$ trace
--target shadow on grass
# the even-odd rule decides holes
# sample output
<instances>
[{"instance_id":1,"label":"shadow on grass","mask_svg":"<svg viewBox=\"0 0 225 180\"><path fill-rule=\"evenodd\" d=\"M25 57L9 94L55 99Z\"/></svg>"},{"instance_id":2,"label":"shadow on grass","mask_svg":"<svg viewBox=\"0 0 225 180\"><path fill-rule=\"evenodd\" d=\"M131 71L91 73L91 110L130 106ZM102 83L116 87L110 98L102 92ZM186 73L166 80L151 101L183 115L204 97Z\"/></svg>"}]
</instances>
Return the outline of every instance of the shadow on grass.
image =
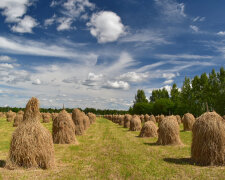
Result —
<instances>
[{"instance_id":1,"label":"shadow on grass","mask_svg":"<svg viewBox=\"0 0 225 180\"><path fill-rule=\"evenodd\" d=\"M169 163L177 164L182 165L193 165L194 164L191 159L192 158L164 158L163 160Z\"/></svg>"},{"instance_id":2,"label":"shadow on grass","mask_svg":"<svg viewBox=\"0 0 225 180\"><path fill-rule=\"evenodd\" d=\"M155 142L151 143L144 143L145 145L154 146L160 146Z\"/></svg>"},{"instance_id":3,"label":"shadow on grass","mask_svg":"<svg viewBox=\"0 0 225 180\"><path fill-rule=\"evenodd\" d=\"M6 161L4 160L0 160L0 168L4 168L6 164Z\"/></svg>"}]
</instances>

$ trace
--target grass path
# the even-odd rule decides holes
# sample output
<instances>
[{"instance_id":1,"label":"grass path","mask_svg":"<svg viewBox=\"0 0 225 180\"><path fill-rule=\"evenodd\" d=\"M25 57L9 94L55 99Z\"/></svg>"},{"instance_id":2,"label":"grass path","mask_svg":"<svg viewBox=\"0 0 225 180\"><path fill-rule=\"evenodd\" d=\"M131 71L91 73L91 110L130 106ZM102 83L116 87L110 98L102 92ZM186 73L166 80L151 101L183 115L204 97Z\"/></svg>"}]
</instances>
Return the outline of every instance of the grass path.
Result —
<instances>
[{"instance_id":1,"label":"grass path","mask_svg":"<svg viewBox=\"0 0 225 180\"><path fill-rule=\"evenodd\" d=\"M55 169L49 170L32 169L26 170L22 169L16 170L8 170L4 168L0 168L0 178L3 179L82 179L163 179L225 179L225 167L203 167L195 166L189 163L191 138L191 132L181 132L181 138L185 146L178 147L168 146L158 146L153 143L156 142L156 138L151 139L147 138L138 138L137 136L140 132L131 132L114 123L105 119L98 118L96 123L91 126L84 136L77 137L80 144L78 146L70 145L55 145L55 154L57 166ZM0 160L6 160L8 154L10 138L14 129L11 124L4 119L0 119L0 132L1 136L0 141ZM43 124L51 131L51 123L47 124Z\"/></svg>"}]
</instances>

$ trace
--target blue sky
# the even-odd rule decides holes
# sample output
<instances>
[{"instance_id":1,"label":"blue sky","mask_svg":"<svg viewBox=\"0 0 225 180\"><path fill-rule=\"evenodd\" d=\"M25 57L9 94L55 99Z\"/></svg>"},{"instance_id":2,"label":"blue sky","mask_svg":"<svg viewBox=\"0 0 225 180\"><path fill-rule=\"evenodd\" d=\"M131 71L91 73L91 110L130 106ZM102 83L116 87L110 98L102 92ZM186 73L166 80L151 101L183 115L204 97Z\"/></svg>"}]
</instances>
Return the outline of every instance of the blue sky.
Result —
<instances>
[{"instance_id":1,"label":"blue sky","mask_svg":"<svg viewBox=\"0 0 225 180\"><path fill-rule=\"evenodd\" d=\"M225 21L224 0L201 0L195 1L179 0L58 0L0 0L0 106L13 106L24 107L28 99L32 96L38 97L42 107L61 108L63 103L67 107L88 107L118 109L128 109L132 104L137 89L144 89L148 98L152 90L165 87L169 90L174 81L181 88L185 76L193 77L204 72L208 73L214 68L218 71L225 63Z\"/></svg>"}]
</instances>

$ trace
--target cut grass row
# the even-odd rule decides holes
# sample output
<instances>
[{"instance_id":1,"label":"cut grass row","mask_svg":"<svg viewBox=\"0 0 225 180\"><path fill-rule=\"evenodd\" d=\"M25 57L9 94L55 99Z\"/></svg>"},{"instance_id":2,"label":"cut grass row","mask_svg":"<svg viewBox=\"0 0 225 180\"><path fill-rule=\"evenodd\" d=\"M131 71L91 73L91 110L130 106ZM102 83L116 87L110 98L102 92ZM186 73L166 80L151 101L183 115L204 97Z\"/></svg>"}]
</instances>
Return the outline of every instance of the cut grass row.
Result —
<instances>
[{"instance_id":1,"label":"cut grass row","mask_svg":"<svg viewBox=\"0 0 225 180\"><path fill-rule=\"evenodd\" d=\"M97 118L97 122L90 127L84 136L78 136L79 146L69 145L55 145L55 154L57 165L55 169L47 170L32 169L26 170L22 169L16 170L8 170L0 167L0 174L2 179L225 179L225 167L203 167L192 165L189 160L190 156L191 132L182 132L183 127L181 125L181 139L185 146L161 146L155 145L157 138L137 138L139 132L131 132L108 120L101 118ZM8 153L11 135L15 128L12 127L12 123L7 122L5 119L0 119L0 134L2 135L0 139L0 160L6 160ZM51 131L52 122L43 125Z\"/></svg>"}]
</instances>

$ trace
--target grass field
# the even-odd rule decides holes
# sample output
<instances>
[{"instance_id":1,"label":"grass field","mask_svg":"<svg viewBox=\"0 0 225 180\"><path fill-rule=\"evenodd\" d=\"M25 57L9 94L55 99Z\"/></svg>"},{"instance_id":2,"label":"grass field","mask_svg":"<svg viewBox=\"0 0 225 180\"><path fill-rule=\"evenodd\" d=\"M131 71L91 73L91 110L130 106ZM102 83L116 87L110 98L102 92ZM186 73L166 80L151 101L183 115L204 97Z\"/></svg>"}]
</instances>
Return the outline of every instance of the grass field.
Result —
<instances>
[{"instance_id":1,"label":"grass field","mask_svg":"<svg viewBox=\"0 0 225 180\"><path fill-rule=\"evenodd\" d=\"M138 138L137 136L140 132L131 132L112 122L102 118L97 118L97 122L90 127L84 136L77 137L80 144L78 146L70 145L55 145L56 168L51 170L29 169L8 170L4 168L0 168L0 179L84 179L166 179L225 179L225 167L202 167L193 165L190 161L191 132L182 132L180 133L184 146L177 147L169 146L159 146L155 144L156 138L151 139L147 138ZM12 127L12 123L7 122L5 119L0 119L0 132L1 136L0 141L0 165L7 159L11 135L15 128ZM51 131L51 123L47 124L43 124Z\"/></svg>"}]
</instances>

